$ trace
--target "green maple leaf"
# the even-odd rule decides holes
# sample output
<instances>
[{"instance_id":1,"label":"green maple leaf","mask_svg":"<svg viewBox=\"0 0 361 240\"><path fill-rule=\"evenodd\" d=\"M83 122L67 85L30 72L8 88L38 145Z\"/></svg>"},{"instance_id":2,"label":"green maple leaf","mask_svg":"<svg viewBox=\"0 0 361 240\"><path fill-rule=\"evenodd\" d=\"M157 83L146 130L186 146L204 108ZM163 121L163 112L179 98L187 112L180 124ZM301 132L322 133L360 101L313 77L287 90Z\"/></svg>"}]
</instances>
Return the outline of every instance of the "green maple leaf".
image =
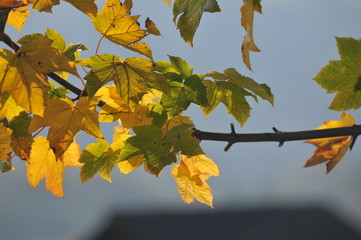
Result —
<instances>
[{"instance_id":1,"label":"green maple leaf","mask_svg":"<svg viewBox=\"0 0 361 240\"><path fill-rule=\"evenodd\" d=\"M123 161L135 156L143 154L144 158L143 160L150 172L158 176L164 167L173 163L176 162L176 153L181 153L185 155L194 155L203 154L203 152L199 145L199 140L192 136L193 130L193 126L189 124L181 124L172 128L168 131L165 134L160 127L149 125L134 127L135 136L128 138L125 145L121 150L119 160Z\"/></svg>"},{"instance_id":2,"label":"green maple leaf","mask_svg":"<svg viewBox=\"0 0 361 240\"><path fill-rule=\"evenodd\" d=\"M119 159L122 161L141 154L144 154L144 161L148 169L153 173L158 176L164 167L173 163L176 162L176 158L175 153L171 151L172 145L166 142L166 141L163 137L163 133L160 127L149 125L144 126L134 127L134 131L137 135L127 139L125 146L122 148Z\"/></svg>"},{"instance_id":3,"label":"green maple leaf","mask_svg":"<svg viewBox=\"0 0 361 240\"><path fill-rule=\"evenodd\" d=\"M317 83L327 90L327 93L337 93L329 107L332 110L344 111L352 108L356 109L361 106L361 39L357 40L352 38L336 38L338 49L341 59L342 60L331 61L323 68L321 70L314 79Z\"/></svg>"},{"instance_id":4,"label":"green maple leaf","mask_svg":"<svg viewBox=\"0 0 361 240\"><path fill-rule=\"evenodd\" d=\"M173 20L176 24L180 32L181 36L185 41L193 46L193 38L196 31L200 23L204 11L205 12L219 12L221 11L216 0L175 0L173 8L173 13L174 17ZM179 14L181 16L178 18Z\"/></svg>"},{"instance_id":5,"label":"green maple leaf","mask_svg":"<svg viewBox=\"0 0 361 240\"><path fill-rule=\"evenodd\" d=\"M211 77L216 80L220 80L224 81L231 82L242 88L246 89L250 91L256 95L269 102L273 105L274 101L274 96L272 93L270 88L265 84L260 84L256 82L252 79L248 77L244 76L239 73L233 68L229 68L225 70L224 69L224 73L225 74L214 71L206 74L205 77ZM257 102L257 97L256 100Z\"/></svg>"},{"instance_id":6,"label":"green maple leaf","mask_svg":"<svg viewBox=\"0 0 361 240\"><path fill-rule=\"evenodd\" d=\"M193 103L203 106L206 106L208 103L206 92L206 88L201 78L197 75L193 75L182 81L181 76L173 73L174 74L167 74L168 78L173 79L170 81L171 93L171 97L166 96L168 95L163 95L161 102L169 117L172 117L178 115L182 112L187 109L190 104Z\"/></svg>"},{"instance_id":7,"label":"green maple leaf","mask_svg":"<svg viewBox=\"0 0 361 240\"><path fill-rule=\"evenodd\" d=\"M207 87L207 93L209 105L201 108L206 117L222 102L226 107L227 112L233 115L238 122L239 122L241 126L249 119L251 107L245 97L250 96L255 97L254 95L245 90L234 83L225 81L215 81L205 80L204 82Z\"/></svg>"},{"instance_id":8,"label":"green maple leaf","mask_svg":"<svg viewBox=\"0 0 361 240\"><path fill-rule=\"evenodd\" d=\"M111 182L110 175L113 168L116 163L118 158L109 145L106 141L102 139L98 139L96 143L89 144L83 151L78 161L85 164L81 167L80 176L81 182L83 183L94 177L95 173L99 173L101 177L110 182Z\"/></svg>"}]
</instances>

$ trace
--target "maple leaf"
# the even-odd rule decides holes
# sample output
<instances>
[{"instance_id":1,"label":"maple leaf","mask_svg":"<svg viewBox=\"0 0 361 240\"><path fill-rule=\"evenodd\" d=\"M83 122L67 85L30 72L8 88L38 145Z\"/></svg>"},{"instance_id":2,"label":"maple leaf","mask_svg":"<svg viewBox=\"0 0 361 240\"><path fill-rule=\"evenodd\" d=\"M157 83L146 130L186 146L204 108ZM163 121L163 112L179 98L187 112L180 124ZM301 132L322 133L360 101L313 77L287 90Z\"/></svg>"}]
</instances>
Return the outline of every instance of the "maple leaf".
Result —
<instances>
[{"instance_id":1,"label":"maple leaf","mask_svg":"<svg viewBox=\"0 0 361 240\"><path fill-rule=\"evenodd\" d=\"M151 125L139 126L133 128L136 135L127 139L125 144L120 153L119 160L124 161L129 159L132 157L140 155L144 155L143 161L149 171L158 177L164 167L176 161L175 153L180 153L190 155L204 154L199 144L199 140L192 136L194 126L189 124L181 124L165 132L159 127Z\"/></svg>"},{"instance_id":2,"label":"maple leaf","mask_svg":"<svg viewBox=\"0 0 361 240\"><path fill-rule=\"evenodd\" d=\"M139 53L151 59L152 59L152 53L147 43L136 43L148 35L147 31L140 29L139 25L137 22L139 15L131 16L130 11L133 5L132 0L125 0L123 4L118 0L108 0L104 6L101 12L93 19L93 23L96 30L109 40L128 49Z\"/></svg>"},{"instance_id":3,"label":"maple leaf","mask_svg":"<svg viewBox=\"0 0 361 240\"><path fill-rule=\"evenodd\" d=\"M326 165L327 169L327 173L329 173L343 157L347 151L350 147L353 141L353 136L342 136L340 137L336 137L316 139L311 139L306 141L306 142L314 145L318 148L312 157L306 161L305 167L313 166L324 162L328 162ZM355 125L355 121L352 116L347 113L341 113L341 120L327 121L323 123L325 124L315 129L326 129L331 128L346 127Z\"/></svg>"},{"instance_id":4,"label":"maple leaf","mask_svg":"<svg viewBox=\"0 0 361 240\"><path fill-rule=\"evenodd\" d=\"M193 75L193 67L188 64L185 60L179 57L167 55L170 61L170 63L165 61L160 61L156 62L157 69L159 72L166 73L175 73L179 74L183 78L187 78Z\"/></svg>"},{"instance_id":5,"label":"maple leaf","mask_svg":"<svg viewBox=\"0 0 361 240\"><path fill-rule=\"evenodd\" d=\"M243 27L246 31L246 35L244 40L242 44L242 53L243 61L247 67L251 70L251 67L249 55L249 51L260 52L260 51L254 42L253 32L253 28L254 12L256 11L260 13L262 13L261 0L243 0L244 4L240 9L242 17L241 18L241 23Z\"/></svg>"},{"instance_id":6,"label":"maple leaf","mask_svg":"<svg viewBox=\"0 0 361 240\"><path fill-rule=\"evenodd\" d=\"M171 171L171 175L176 181L178 190L184 202L189 204L189 203L193 202L195 197L199 201L213 207L213 202L212 204L213 197L211 193L211 188L205 181L212 176L219 176L219 171L217 165L209 158L204 155L189 156L181 155L180 164L174 164Z\"/></svg>"},{"instance_id":7,"label":"maple leaf","mask_svg":"<svg viewBox=\"0 0 361 240\"><path fill-rule=\"evenodd\" d=\"M89 100L87 97L81 97L75 105L71 100L66 98L50 99L45 109L44 115L43 117L35 116L32 120L29 127L29 132L32 132L41 127L50 126L48 134L48 138L50 145L54 151L56 156L59 157L68 149L78 131L83 130L90 135L101 139L102 135L100 128L99 129L98 114L95 108L100 99L97 96Z\"/></svg>"},{"instance_id":8,"label":"maple leaf","mask_svg":"<svg viewBox=\"0 0 361 240\"><path fill-rule=\"evenodd\" d=\"M79 160L81 152L80 148L80 144L78 143L74 140L70 145L66 151L64 153L59 159L64 163L64 166L69 167L79 167L83 166L83 164L79 162Z\"/></svg>"},{"instance_id":9,"label":"maple leaf","mask_svg":"<svg viewBox=\"0 0 361 240\"><path fill-rule=\"evenodd\" d=\"M25 112L21 112L18 116L14 117L9 123L9 128L12 129L11 140L11 146L13 150L17 156L24 160L29 159L30 152L31 146L33 142L33 138L32 135L28 132L29 124L30 126L31 117Z\"/></svg>"},{"instance_id":10,"label":"maple leaf","mask_svg":"<svg viewBox=\"0 0 361 240\"><path fill-rule=\"evenodd\" d=\"M134 57L125 59L123 62L120 57L109 54L105 54L103 55L99 55L80 61L81 65L88 67L92 69L85 78L87 82L86 88L90 96L93 96L100 87L110 81L114 81L118 92L121 98L131 107L138 103L141 100L142 96L148 92L148 86L151 85L169 93L169 85L161 75L154 72L155 68L154 63L146 59Z\"/></svg>"},{"instance_id":11,"label":"maple leaf","mask_svg":"<svg viewBox=\"0 0 361 240\"><path fill-rule=\"evenodd\" d=\"M65 168L62 161L58 160L49 144L48 140L44 137L40 136L40 137L34 139L34 143L32 145L32 152L29 159L26 163L28 167L27 172L28 182L32 187L36 188L40 181L45 177L46 179L46 189L50 191L55 195L60 197L64 197L63 188L63 176Z\"/></svg>"},{"instance_id":12,"label":"maple leaf","mask_svg":"<svg viewBox=\"0 0 361 240\"><path fill-rule=\"evenodd\" d=\"M10 163L10 153L12 152L11 141L11 137L12 131L11 129L6 127L3 123L0 123L0 160Z\"/></svg>"},{"instance_id":13,"label":"maple leaf","mask_svg":"<svg viewBox=\"0 0 361 240\"><path fill-rule=\"evenodd\" d=\"M204 12L208 12L212 13L221 11L216 0L175 0L173 7L173 14L174 16L173 20L176 24L178 30L179 29L181 36L186 42L193 46L193 38L196 31L200 23L203 13Z\"/></svg>"},{"instance_id":14,"label":"maple leaf","mask_svg":"<svg viewBox=\"0 0 361 240\"><path fill-rule=\"evenodd\" d=\"M30 13L27 7L28 6L22 6L16 9L12 9L9 13L7 20L7 23L12 26L20 32L23 26L26 21L27 17Z\"/></svg>"},{"instance_id":15,"label":"maple leaf","mask_svg":"<svg viewBox=\"0 0 361 240\"><path fill-rule=\"evenodd\" d=\"M89 144L83 151L80 156L79 162L85 164L81 167L80 176L81 182L84 183L94 176L97 173L99 173L101 177L110 182L111 182L110 174L117 160L117 156L114 153L112 149L106 141L102 139L98 139L96 143Z\"/></svg>"},{"instance_id":16,"label":"maple leaf","mask_svg":"<svg viewBox=\"0 0 361 240\"><path fill-rule=\"evenodd\" d=\"M33 6L33 8L39 11L43 11L45 12L52 13L52 7L56 5L59 5L60 1L61 0L31 0L31 2Z\"/></svg>"},{"instance_id":17,"label":"maple leaf","mask_svg":"<svg viewBox=\"0 0 361 240\"><path fill-rule=\"evenodd\" d=\"M24 44L20 48L16 54L4 49L0 49L0 93L10 93L16 103L27 111L29 111L37 115L43 115L44 108L47 98L47 92L49 89L46 74L57 71L66 71L76 75L77 74L74 62L70 61L67 57L57 50L51 47L52 40L45 38L38 38L30 39L29 36L25 42L23 38Z\"/></svg>"},{"instance_id":18,"label":"maple leaf","mask_svg":"<svg viewBox=\"0 0 361 240\"><path fill-rule=\"evenodd\" d=\"M234 83L225 81L216 81L204 80L203 82L207 89L207 96L209 104L210 105L201 107L201 109L207 118L213 110L222 102L226 107L227 113L232 114L241 126L247 121L250 116L250 112L251 108L245 97L250 96L254 97L254 95L245 90Z\"/></svg>"},{"instance_id":19,"label":"maple leaf","mask_svg":"<svg viewBox=\"0 0 361 240\"><path fill-rule=\"evenodd\" d=\"M13 98L11 97L9 93L2 93L4 94L0 94L1 112L1 118L5 117L11 120L13 118L19 115L20 113L20 112L24 111L24 109L17 105Z\"/></svg>"},{"instance_id":20,"label":"maple leaf","mask_svg":"<svg viewBox=\"0 0 361 240\"><path fill-rule=\"evenodd\" d=\"M361 79L360 77L361 67L360 63L361 59L361 39L357 40L352 38L336 38L338 49L341 59L342 60L331 61L323 68L321 70L314 79L317 83L327 90L327 93L336 93L336 94L329 108L333 110L341 111L353 108L356 109L361 106Z\"/></svg>"}]
</instances>

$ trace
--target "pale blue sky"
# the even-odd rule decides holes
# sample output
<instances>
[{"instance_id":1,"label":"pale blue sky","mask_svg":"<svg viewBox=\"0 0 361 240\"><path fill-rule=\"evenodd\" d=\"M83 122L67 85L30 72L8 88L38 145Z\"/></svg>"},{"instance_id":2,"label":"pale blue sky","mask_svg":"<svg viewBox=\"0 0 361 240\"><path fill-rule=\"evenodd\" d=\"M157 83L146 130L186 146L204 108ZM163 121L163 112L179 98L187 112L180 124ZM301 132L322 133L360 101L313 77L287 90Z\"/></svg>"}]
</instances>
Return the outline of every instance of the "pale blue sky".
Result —
<instances>
[{"instance_id":1,"label":"pale blue sky","mask_svg":"<svg viewBox=\"0 0 361 240\"><path fill-rule=\"evenodd\" d=\"M278 148L276 143L247 143L234 145L228 152L224 152L225 143L215 142L202 142L203 150L219 165L221 177L210 179L210 184L213 189L215 210L197 203L187 205L183 203L176 189L176 184L169 174L169 168L165 169L159 180L140 169L128 175L123 175L115 168L112 174L113 183L109 183L98 177L81 186L77 169L67 169L65 176L65 200L55 197L45 190L41 183L35 191L27 182L25 168L20 160L14 160L16 171L0 175L0 230L2 238L10 240L25 239L74 239L90 232L95 228L107 227L101 225L108 214L117 211L127 212L160 211L219 211L233 207L242 208L276 205L286 206L311 203L332 208L346 218L361 220L361 194L360 181L361 157L360 142L354 148L330 174L325 175L325 165L307 169L303 168L304 163L313 153L315 147L299 142L286 143L282 148ZM255 42L262 52L251 54L253 72L246 69L242 62L240 50L244 32L240 24L240 12L241 0L218 0L222 13L204 15L194 41L194 49L182 41L172 21L172 9L160 0L134 0L133 14L140 14L142 23L148 16L156 23L162 33L162 37L148 36L146 40L153 50L155 60L167 60L167 54L184 58L193 66L195 73L205 73L213 70L221 71L232 66L243 74L270 86L275 96L275 107L264 101L257 104L250 100L253 109L250 120L241 128L237 126L237 132L270 132L274 126L283 131L305 130L315 128L327 120L339 119L340 113L326 109L334 96L326 94L312 79L329 60L339 59L336 46L335 37L361 38L361 2L356 0L277 0L263 1L263 15L256 14L254 30ZM54 15L33 13L26 24L22 35L37 32L44 33L48 26L62 34L68 42L83 43L91 50L82 56L93 54L100 35L92 27L90 19L63 1L61 6L53 8ZM208 131L229 132L229 123L236 123L232 116L226 115L224 107L218 108L207 121L197 107L192 107L188 112L199 129ZM100 53L112 53L126 58L135 54L104 40L100 49ZM21 36L8 26L6 32L16 40ZM357 122L361 121L359 111L349 111ZM87 138L82 133L80 138L84 145L95 140Z\"/></svg>"}]
</instances>

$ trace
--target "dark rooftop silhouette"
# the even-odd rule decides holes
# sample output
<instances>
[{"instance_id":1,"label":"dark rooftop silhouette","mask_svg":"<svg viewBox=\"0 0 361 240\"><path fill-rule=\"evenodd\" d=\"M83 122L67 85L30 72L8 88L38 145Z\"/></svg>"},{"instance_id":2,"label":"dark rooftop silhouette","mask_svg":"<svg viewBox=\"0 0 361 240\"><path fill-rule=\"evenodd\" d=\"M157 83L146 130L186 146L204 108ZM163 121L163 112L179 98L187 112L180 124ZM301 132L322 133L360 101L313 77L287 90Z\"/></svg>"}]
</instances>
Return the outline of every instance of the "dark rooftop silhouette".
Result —
<instances>
[{"instance_id":1,"label":"dark rooftop silhouette","mask_svg":"<svg viewBox=\"0 0 361 240\"><path fill-rule=\"evenodd\" d=\"M163 214L141 215L125 215L117 214L110 218L109 222L105 223L108 227L99 232L92 240L190 240L196 239L217 240L223 239L230 240L303 240L338 240L342 239L349 240L361 240L361 235L330 212L323 209L315 208L296 208L294 209L270 209L241 211L198 213L183 213Z\"/></svg>"}]
</instances>

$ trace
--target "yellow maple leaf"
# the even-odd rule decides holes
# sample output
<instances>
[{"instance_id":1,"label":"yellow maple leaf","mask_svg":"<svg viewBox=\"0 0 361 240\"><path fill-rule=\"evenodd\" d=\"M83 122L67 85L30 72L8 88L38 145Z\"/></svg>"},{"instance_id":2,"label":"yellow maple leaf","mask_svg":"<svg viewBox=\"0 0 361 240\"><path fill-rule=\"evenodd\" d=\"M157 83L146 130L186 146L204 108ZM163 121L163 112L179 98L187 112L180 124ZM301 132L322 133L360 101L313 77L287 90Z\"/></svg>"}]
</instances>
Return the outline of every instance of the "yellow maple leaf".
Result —
<instances>
[{"instance_id":1,"label":"yellow maple leaf","mask_svg":"<svg viewBox=\"0 0 361 240\"><path fill-rule=\"evenodd\" d=\"M27 17L30 13L27 7L28 6L23 6L16 9L14 9L10 11L8 16L7 23L15 28L20 32L23 26L26 21Z\"/></svg>"},{"instance_id":2,"label":"yellow maple leaf","mask_svg":"<svg viewBox=\"0 0 361 240\"><path fill-rule=\"evenodd\" d=\"M337 137L314 139L310 139L305 142L315 145L318 148L315 152L311 158L306 161L305 167L313 166L325 162L329 162L326 164L327 174L331 171L343 157L352 144L353 138L352 136L343 136ZM341 113L341 120L328 121L324 122L324 124L315 129L323 129L343 127L353 126L355 123L355 121L351 115L347 113Z\"/></svg>"},{"instance_id":3,"label":"yellow maple leaf","mask_svg":"<svg viewBox=\"0 0 361 240\"><path fill-rule=\"evenodd\" d=\"M83 163L81 163L80 164L79 159L81 152L80 148L80 144L74 140L69 146L67 150L64 153L59 159L63 162L65 167L79 167L83 166Z\"/></svg>"},{"instance_id":4,"label":"yellow maple leaf","mask_svg":"<svg viewBox=\"0 0 361 240\"><path fill-rule=\"evenodd\" d=\"M61 52L51 47L52 40L45 38L37 38L30 41L25 42L16 54L4 49L0 49L0 94L5 93L10 93L16 103L27 111L29 111L37 115L43 115L44 110L44 106L47 100L47 95L50 88L48 83L46 74L57 71L65 71L77 75L77 72L74 63Z\"/></svg>"},{"instance_id":5,"label":"yellow maple leaf","mask_svg":"<svg viewBox=\"0 0 361 240\"><path fill-rule=\"evenodd\" d=\"M50 126L48 134L48 138L50 145L54 151L56 156L59 157L68 149L78 131L83 130L91 136L101 138L102 134L100 128L99 129L98 114L95 108L99 101L99 97L94 97L90 100L86 97L81 97L75 106L71 99L63 98L53 99L49 100L44 112L44 117L35 116L30 123L29 130L30 133L41 127Z\"/></svg>"},{"instance_id":6,"label":"yellow maple leaf","mask_svg":"<svg viewBox=\"0 0 361 240\"><path fill-rule=\"evenodd\" d=\"M152 53L147 43L136 43L148 35L147 31L140 29L139 25L137 22L139 16L134 16L130 15L130 11L133 5L132 0L125 0L123 4L118 0L108 0L102 9L93 20L94 28L109 40L113 42L131 50L139 53L146 56L152 60Z\"/></svg>"},{"instance_id":7,"label":"yellow maple leaf","mask_svg":"<svg viewBox=\"0 0 361 240\"><path fill-rule=\"evenodd\" d=\"M107 103L101 107L99 115L99 122L113 122L119 119L121 125L122 125L126 128L130 128L136 126L146 125L151 124L152 119L148 115L148 107L150 103L153 103L154 98L158 97L157 91L154 93L151 92L144 95L143 96L140 102L130 108L127 103L123 100L117 92L115 86L111 85L112 86L101 87L95 95L102 97L100 98Z\"/></svg>"},{"instance_id":8,"label":"yellow maple leaf","mask_svg":"<svg viewBox=\"0 0 361 240\"><path fill-rule=\"evenodd\" d=\"M189 156L181 155L180 164L175 164L171 171L171 175L176 181L178 190L182 198L185 203L189 203L193 202L195 197L199 201L213 207L213 197L211 191L211 187L205 182L209 177L214 176L219 176L219 171L217 165L209 158L205 157L205 155Z\"/></svg>"},{"instance_id":9,"label":"yellow maple leaf","mask_svg":"<svg viewBox=\"0 0 361 240\"><path fill-rule=\"evenodd\" d=\"M40 181L45 177L46 179L46 189L50 191L55 195L60 197L64 197L63 190L63 176L65 168L61 160L57 159L52 149L49 144L48 140L44 137L41 136L35 139L32 145L32 152L29 159L26 163L27 167L28 165L27 172L28 182L32 187L36 188Z\"/></svg>"},{"instance_id":10,"label":"yellow maple leaf","mask_svg":"<svg viewBox=\"0 0 361 240\"><path fill-rule=\"evenodd\" d=\"M8 128L2 123L0 123L0 160L6 161L9 162L10 160L10 153L12 152L11 143L11 136L12 130Z\"/></svg>"},{"instance_id":11,"label":"yellow maple leaf","mask_svg":"<svg viewBox=\"0 0 361 240\"><path fill-rule=\"evenodd\" d=\"M260 49L255 45L254 41L253 32L253 28L254 12L256 11L260 13L262 13L262 11L260 3L261 0L243 0L244 4L241 8L240 10L242 15L241 19L241 23L243 27L246 31L246 35L244 40L242 44L242 54L243 60L246 66L251 70L251 66L250 62L249 51L260 52Z\"/></svg>"}]
</instances>

